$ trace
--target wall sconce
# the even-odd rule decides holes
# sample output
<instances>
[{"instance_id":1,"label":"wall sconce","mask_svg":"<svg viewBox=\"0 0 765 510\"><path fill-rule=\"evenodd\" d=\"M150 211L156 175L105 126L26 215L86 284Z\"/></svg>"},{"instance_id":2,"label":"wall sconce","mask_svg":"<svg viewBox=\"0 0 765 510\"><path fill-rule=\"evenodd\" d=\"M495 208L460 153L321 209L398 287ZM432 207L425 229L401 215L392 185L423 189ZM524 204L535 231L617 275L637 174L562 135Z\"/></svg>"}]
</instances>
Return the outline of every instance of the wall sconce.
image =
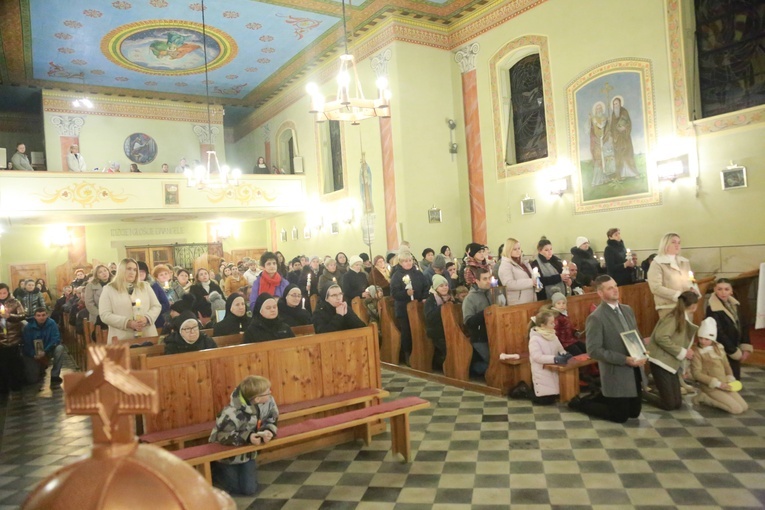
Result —
<instances>
[{"instance_id":1,"label":"wall sconce","mask_svg":"<svg viewBox=\"0 0 765 510\"><path fill-rule=\"evenodd\" d=\"M46 236L48 240L48 246L56 248L64 248L69 246L73 243L69 232L66 226L56 226L49 229Z\"/></svg>"},{"instance_id":2,"label":"wall sconce","mask_svg":"<svg viewBox=\"0 0 765 510\"><path fill-rule=\"evenodd\" d=\"M450 139L449 148L449 152L451 155L452 161L454 161L454 155L458 153L458 144L454 140L454 132L457 126L455 121L452 119L447 119L447 124L449 128Z\"/></svg>"},{"instance_id":3,"label":"wall sconce","mask_svg":"<svg viewBox=\"0 0 765 510\"><path fill-rule=\"evenodd\" d=\"M556 195L561 198L562 196L569 188L568 177L556 179L550 181L548 185L551 195Z\"/></svg>"},{"instance_id":4,"label":"wall sconce","mask_svg":"<svg viewBox=\"0 0 765 510\"><path fill-rule=\"evenodd\" d=\"M672 158L657 162L657 175L659 181L670 181L674 183L677 178L690 177L688 154L678 157Z\"/></svg>"}]
</instances>

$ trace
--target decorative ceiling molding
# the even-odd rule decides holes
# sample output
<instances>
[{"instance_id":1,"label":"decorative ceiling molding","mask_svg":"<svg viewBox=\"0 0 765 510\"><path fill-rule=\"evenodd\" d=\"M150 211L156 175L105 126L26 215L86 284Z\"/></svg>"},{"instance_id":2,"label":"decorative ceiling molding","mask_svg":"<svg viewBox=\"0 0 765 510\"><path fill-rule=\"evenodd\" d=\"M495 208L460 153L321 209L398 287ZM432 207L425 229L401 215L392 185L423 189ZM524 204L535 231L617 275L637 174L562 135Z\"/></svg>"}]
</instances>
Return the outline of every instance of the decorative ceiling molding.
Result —
<instances>
[{"instance_id":1,"label":"decorative ceiling molding","mask_svg":"<svg viewBox=\"0 0 765 510\"><path fill-rule=\"evenodd\" d=\"M81 129L85 123L85 119L80 116L59 115L55 115L50 118L52 124L57 128L59 135L63 137L79 137Z\"/></svg>"}]
</instances>

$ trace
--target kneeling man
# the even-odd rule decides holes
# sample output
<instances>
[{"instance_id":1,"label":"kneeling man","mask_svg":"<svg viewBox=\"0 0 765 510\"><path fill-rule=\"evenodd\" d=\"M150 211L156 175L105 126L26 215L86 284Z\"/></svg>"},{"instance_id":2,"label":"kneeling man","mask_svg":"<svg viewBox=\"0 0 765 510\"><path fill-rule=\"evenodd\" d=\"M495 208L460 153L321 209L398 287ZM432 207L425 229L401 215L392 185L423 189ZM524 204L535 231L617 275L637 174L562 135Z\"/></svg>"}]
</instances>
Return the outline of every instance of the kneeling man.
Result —
<instances>
[{"instance_id":1,"label":"kneeling man","mask_svg":"<svg viewBox=\"0 0 765 510\"><path fill-rule=\"evenodd\" d=\"M54 321L48 317L46 307L37 307L34 312L34 320L29 321L23 331L23 342L22 349L23 355L36 361L39 365L39 377L43 376L50 360L53 364L51 374L50 389L60 388L62 381L60 374L66 349L61 343L61 338L58 327Z\"/></svg>"}]
</instances>

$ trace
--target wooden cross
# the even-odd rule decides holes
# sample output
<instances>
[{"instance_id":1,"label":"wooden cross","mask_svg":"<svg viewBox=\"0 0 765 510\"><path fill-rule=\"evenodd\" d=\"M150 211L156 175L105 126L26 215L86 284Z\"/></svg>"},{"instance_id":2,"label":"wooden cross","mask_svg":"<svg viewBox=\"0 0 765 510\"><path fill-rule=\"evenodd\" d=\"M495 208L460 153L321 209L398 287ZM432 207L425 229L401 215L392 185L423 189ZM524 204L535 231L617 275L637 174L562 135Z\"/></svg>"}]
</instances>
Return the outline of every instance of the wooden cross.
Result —
<instances>
[{"instance_id":1,"label":"wooden cross","mask_svg":"<svg viewBox=\"0 0 765 510\"><path fill-rule=\"evenodd\" d=\"M93 444L104 444L131 443L136 441L134 421L130 419L130 415L159 412L158 377L156 371L130 371L129 345L124 345L95 345L88 348L89 367L95 367L86 373L72 373L64 375L64 384L66 411L68 415L92 415Z\"/></svg>"}]
</instances>

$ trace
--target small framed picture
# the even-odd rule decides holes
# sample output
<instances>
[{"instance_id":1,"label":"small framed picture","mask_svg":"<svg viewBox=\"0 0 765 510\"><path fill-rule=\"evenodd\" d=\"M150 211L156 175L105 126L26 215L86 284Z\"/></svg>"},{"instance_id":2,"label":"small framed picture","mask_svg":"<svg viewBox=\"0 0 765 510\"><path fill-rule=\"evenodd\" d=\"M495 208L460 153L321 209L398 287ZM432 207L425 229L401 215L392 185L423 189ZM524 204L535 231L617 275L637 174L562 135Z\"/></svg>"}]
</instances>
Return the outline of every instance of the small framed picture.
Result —
<instances>
[{"instance_id":1,"label":"small framed picture","mask_svg":"<svg viewBox=\"0 0 765 510\"><path fill-rule=\"evenodd\" d=\"M521 214L526 215L535 214L536 212L535 199L527 197L521 200Z\"/></svg>"},{"instance_id":2,"label":"small framed picture","mask_svg":"<svg viewBox=\"0 0 765 510\"><path fill-rule=\"evenodd\" d=\"M305 226L303 232L303 238L307 240L310 239L311 239L311 230L309 226Z\"/></svg>"},{"instance_id":3,"label":"small framed picture","mask_svg":"<svg viewBox=\"0 0 765 510\"><path fill-rule=\"evenodd\" d=\"M428 210L428 219L429 223L441 223L442 221L442 210L434 207Z\"/></svg>"},{"instance_id":4,"label":"small framed picture","mask_svg":"<svg viewBox=\"0 0 765 510\"><path fill-rule=\"evenodd\" d=\"M298 230L296 226L293 226L293 228L291 232L292 240L298 240L299 238L299 234Z\"/></svg>"},{"instance_id":5,"label":"small framed picture","mask_svg":"<svg viewBox=\"0 0 765 510\"><path fill-rule=\"evenodd\" d=\"M339 223L335 222L334 221L331 225L331 234L339 234Z\"/></svg>"},{"instance_id":6,"label":"small framed picture","mask_svg":"<svg viewBox=\"0 0 765 510\"><path fill-rule=\"evenodd\" d=\"M731 166L721 171L721 182L723 190L728 190L747 187L746 168L741 166Z\"/></svg>"},{"instance_id":7,"label":"small framed picture","mask_svg":"<svg viewBox=\"0 0 765 510\"><path fill-rule=\"evenodd\" d=\"M629 353L630 357L637 359L642 359L647 357L647 353L641 337L635 329L620 333L622 340Z\"/></svg>"},{"instance_id":8,"label":"small framed picture","mask_svg":"<svg viewBox=\"0 0 765 510\"><path fill-rule=\"evenodd\" d=\"M163 203L165 207L172 207L179 206L179 185L176 183L163 183Z\"/></svg>"},{"instance_id":9,"label":"small framed picture","mask_svg":"<svg viewBox=\"0 0 765 510\"><path fill-rule=\"evenodd\" d=\"M280 238L282 242L286 242L287 240L287 232L286 230L282 228L280 232Z\"/></svg>"}]
</instances>

